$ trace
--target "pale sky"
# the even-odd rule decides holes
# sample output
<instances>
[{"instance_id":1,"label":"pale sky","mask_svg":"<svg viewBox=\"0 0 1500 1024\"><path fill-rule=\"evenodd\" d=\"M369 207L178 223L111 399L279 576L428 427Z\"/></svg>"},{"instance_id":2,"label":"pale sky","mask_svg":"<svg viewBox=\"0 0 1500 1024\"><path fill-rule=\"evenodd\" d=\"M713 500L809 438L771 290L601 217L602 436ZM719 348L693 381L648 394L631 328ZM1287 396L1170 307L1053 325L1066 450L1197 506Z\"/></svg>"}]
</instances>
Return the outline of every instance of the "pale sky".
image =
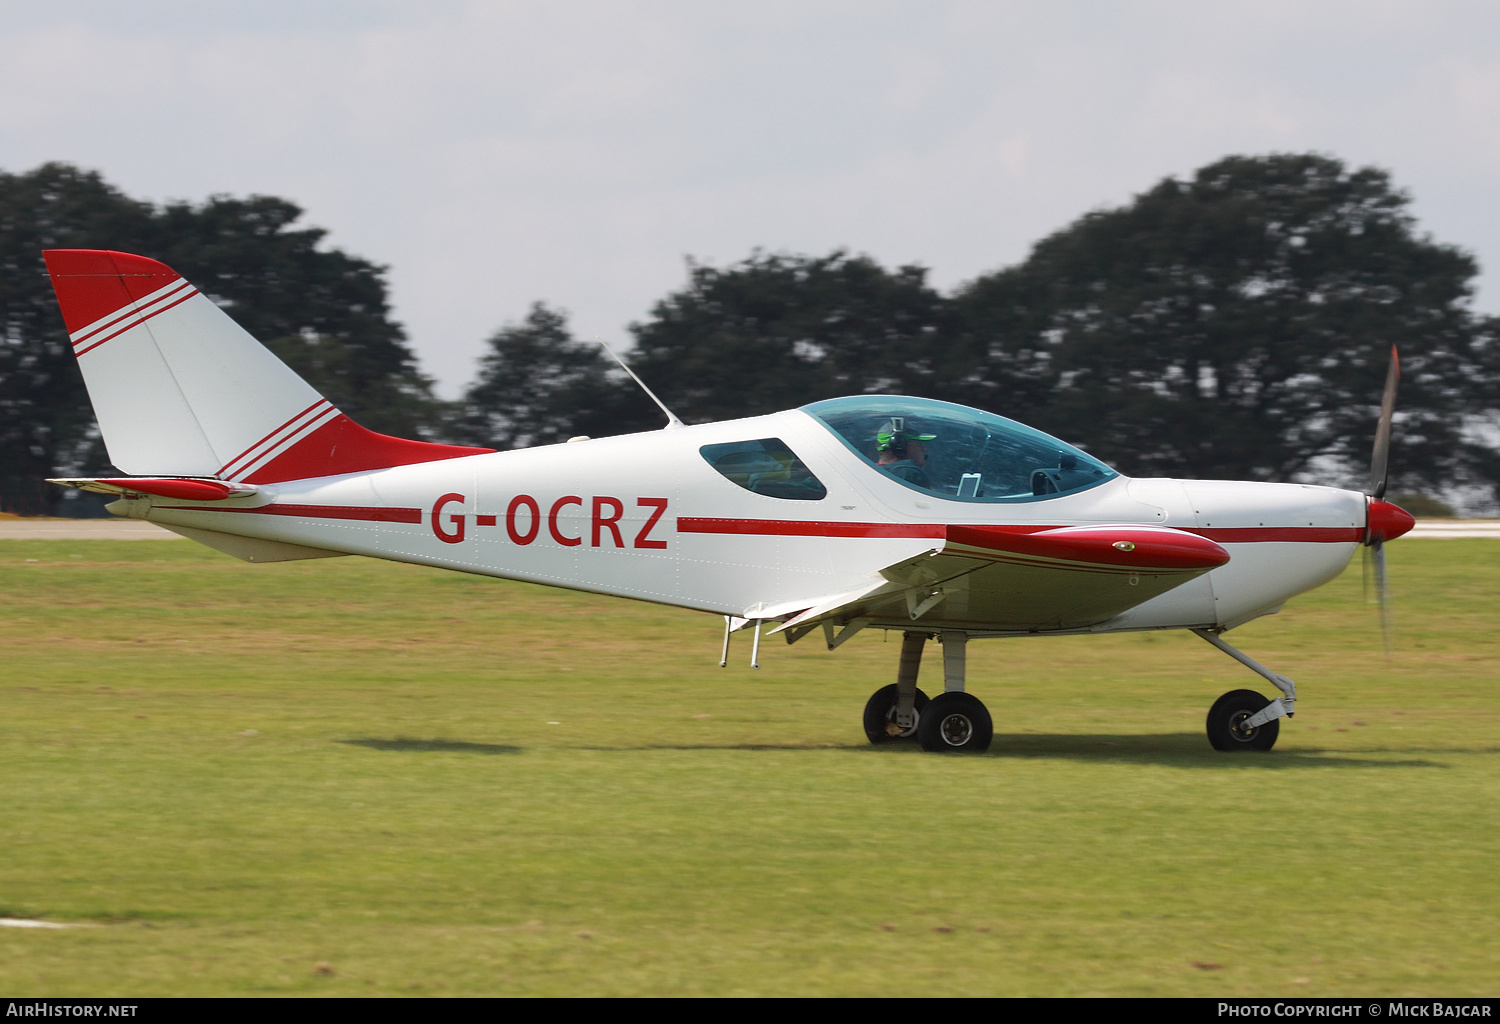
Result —
<instances>
[{"instance_id":1,"label":"pale sky","mask_svg":"<svg viewBox=\"0 0 1500 1024\"><path fill-rule=\"evenodd\" d=\"M387 266L396 315L443 395L454 398L471 376L485 336L541 299L571 311L576 333L618 344L655 301L685 282L684 257L727 265L758 247L817 255L842 246L889 264L922 263L942 289L1022 259L1032 244L1092 209L1122 204L1166 175L1184 175L1227 154L1315 151L1386 169L1412 194L1421 229L1480 258L1479 310L1500 312L1500 5L1493 2L959 2L778 2L395 2L89 2L0 0L0 169L17 173L55 159L98 170L132 197L200 201L213 193L282 195L306 208L305 224L330 230L330 244Z\"/></svg>"}]
</instances>

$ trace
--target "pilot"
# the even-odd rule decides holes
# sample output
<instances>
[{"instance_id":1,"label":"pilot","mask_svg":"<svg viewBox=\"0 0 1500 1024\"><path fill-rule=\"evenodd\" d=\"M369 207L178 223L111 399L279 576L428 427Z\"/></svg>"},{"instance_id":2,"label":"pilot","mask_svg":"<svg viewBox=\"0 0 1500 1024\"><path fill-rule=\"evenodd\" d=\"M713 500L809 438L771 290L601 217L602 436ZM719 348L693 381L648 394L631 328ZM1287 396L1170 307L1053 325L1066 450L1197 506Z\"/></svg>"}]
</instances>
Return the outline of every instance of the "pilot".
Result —
<instances>
[{"instance_id":1,"label":"pilot","mask_svg":"<svg viewBox=\"0 0 1500 1024\"><path fill-rule=\"evenodd\" d=\"M924 468L927 460L925 443L936 439L936 435L911 433L906 430L903 417L892 417L888 424L876 434L877 465L905 481L923 489L931 489L930 481Z\"/></svg>"}]
</instances>

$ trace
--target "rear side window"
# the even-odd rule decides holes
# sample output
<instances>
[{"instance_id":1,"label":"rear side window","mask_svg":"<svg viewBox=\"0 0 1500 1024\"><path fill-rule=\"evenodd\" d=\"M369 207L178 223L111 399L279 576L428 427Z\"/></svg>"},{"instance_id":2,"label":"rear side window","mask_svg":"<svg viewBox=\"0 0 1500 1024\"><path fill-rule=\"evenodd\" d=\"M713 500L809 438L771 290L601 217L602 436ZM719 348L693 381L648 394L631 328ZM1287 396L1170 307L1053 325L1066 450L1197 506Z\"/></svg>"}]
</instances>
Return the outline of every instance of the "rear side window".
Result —
<instances>
[{"instance_id":1,"label":"rear side window","mask_svg":"<svg viewBox=\"0 0 1500 1024\"><path fill-rule=\"evenodd\" d=\"M827 496L826 488L779 438L767 438L754 440L702 446L699 451L711 467L738 486L761 495L792 500L819 500Z\"/></svg>"}]
</instances>

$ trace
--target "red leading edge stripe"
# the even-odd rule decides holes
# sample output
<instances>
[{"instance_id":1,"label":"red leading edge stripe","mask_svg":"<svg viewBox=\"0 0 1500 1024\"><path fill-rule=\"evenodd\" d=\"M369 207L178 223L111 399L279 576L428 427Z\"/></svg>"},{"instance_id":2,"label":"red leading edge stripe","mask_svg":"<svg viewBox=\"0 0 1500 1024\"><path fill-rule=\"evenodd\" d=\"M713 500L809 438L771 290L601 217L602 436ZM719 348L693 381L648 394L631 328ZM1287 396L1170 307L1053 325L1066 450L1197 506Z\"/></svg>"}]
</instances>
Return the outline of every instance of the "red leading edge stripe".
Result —
<instances>
[{"instance_id":1,"label":"red leading edge stripe","mask_svg":"<svg viewBox=\"0 0 1500 1024\"><path fill-rule=\"evenodd\" d=\"M992 557L1007 554L1085 564L1096 567L1109 566L1133 572L1139 570L1159 571L1206 570L1226 564L1230 559L1228 552L1216 542L1186 532L1149 527L1114 526L1070 527L1023 533L983 526L954 525L947 528L948 552L962 553L964 548L996 553Z\"/></svg>"}]
</instances>

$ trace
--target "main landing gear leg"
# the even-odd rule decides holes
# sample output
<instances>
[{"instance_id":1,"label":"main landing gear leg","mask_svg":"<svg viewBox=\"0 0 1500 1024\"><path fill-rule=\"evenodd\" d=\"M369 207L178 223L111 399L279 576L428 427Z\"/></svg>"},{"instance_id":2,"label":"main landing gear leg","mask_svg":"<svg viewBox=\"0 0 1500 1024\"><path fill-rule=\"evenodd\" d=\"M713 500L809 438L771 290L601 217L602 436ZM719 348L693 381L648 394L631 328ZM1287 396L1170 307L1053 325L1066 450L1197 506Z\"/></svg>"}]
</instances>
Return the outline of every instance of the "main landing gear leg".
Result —
<instances>
[{"instance_id":1,"label":"main landing gear leg","mask_svg":"<svg viewBox=\"0 0 1500 1024\"><path fill-rule=\"evenodd\" d=\"M932 752L982 752L988 749L993 735L992 718L982 702L965 692L967 634L959 631L946 631L941 634L944 657L944 693L932 700L918 725L918 735L923 749Z\"/></svg>"},{"instance_id":2,"label":"main landing gear leg","mask_svg":"<svg viewBox=\"0 0 1500 1024\"><path fill-rule=\"evenodd\" d=\"M918 632L904 632L897 683L882 688L872 695L864 710L863 723L866 734L871 743L883 743L917 736L919 720L930 699L916 685L924 646L929 634Z\"/></svg>"},{"instance_id":3,"label":"main landing gear leg","mask_svg":"<svg viewBox=\"0 0 1500 1024\"><path fill-rule=\"evenodd\" d=\"M1198 628L1191 631L1268 680L1282 692L1282 696L1270 701L1254 690L1235 690L1221 696L1209 710L1206 726L1210 743L1216 750L1225 751L1247 750L1268 751L1274 746L1279 733L1279 718L1293 716L1296 697L1295 683L1288 677L1272 671L1231 646L1212 630Z\"/></svg>"}]
</instances>

